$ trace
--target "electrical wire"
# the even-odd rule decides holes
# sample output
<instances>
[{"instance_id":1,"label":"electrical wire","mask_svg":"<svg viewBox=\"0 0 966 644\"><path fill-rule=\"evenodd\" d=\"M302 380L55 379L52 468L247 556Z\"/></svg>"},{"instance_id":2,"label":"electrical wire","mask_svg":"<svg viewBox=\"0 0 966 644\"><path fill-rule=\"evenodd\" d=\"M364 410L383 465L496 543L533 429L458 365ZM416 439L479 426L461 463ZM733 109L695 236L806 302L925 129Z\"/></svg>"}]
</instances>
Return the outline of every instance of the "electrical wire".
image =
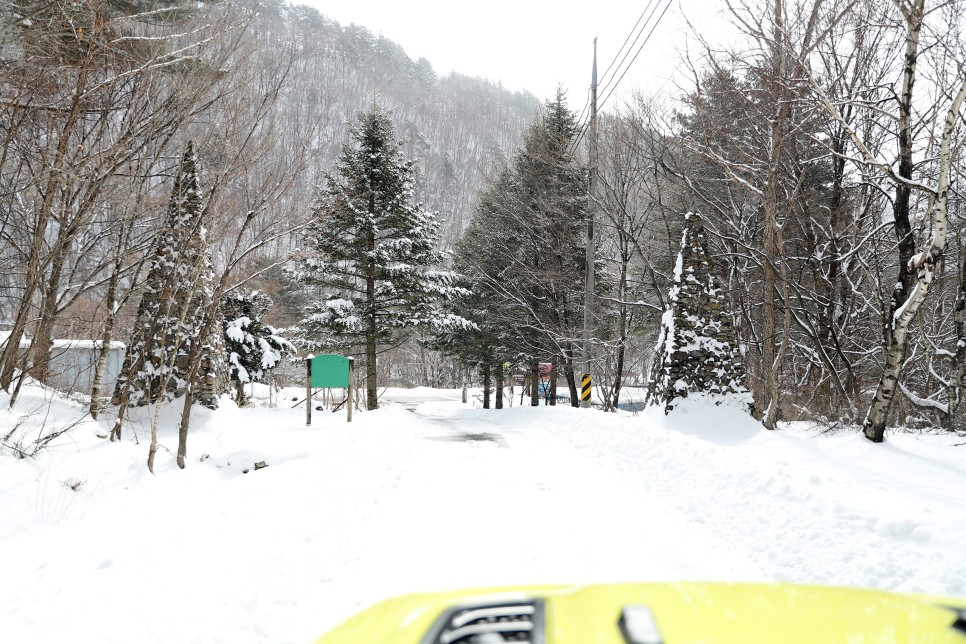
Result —
<instances>
[{"instance_id":1,"label":"electrical wire","mask_svg":"<svg viewBox=\"0 0 966 644\"><path fill-rule=\"evenodd\" d=\"M659 25L671 4L672 0L668 0L666 5L645 39L641 44L634 56L625 68L616 82L604 98L599 102L598 109L601 109L616 89L645 46L649 41L655 30Z\"/></svg>"},{"instance_id":2,"label":"electrical wire","mask_svg":"<svg viewBox=\"0 0 966 644\"><path fill-rule=\"evenodd\" d=\"M598 83L598 89L601 93L610 81L607 80L607 76L622 53L625 53L621 63L625 60L639 38L654 12L652 6L656 0L649 0L647 4L629 33L621 47L617 52L601 76ZM639 29L640 24L650 8L651 14L645 22L644 26ZM634 37L634 41L628 46L632 36ZM627 48L627 53L623 51Z\"/></svg>"},{"instance_id":3,"label":"electrical wire","mask_svg":"<svg viewBox=\"0 0 966 644\"><path fill-rule=\"evenodd\" d=\"M584 118L587 113L590 106L591 90L592 89L588 88L586 101L583 109L576 120L577 126L576 131L567 150L567 155L570 156L575 153L588 127L589 120L584 121Z\"/></svg>"},{"instance_id":4,"label":"electrical wire","mask_svg":"<svg viewBox=\"0 0 966 644\"><path fill-rule=\"evenodd\" d=\"M649 0L622 45L601 76L601 82L598 82L598 94L607 92L606 96L597 104L599 110L621 82L660 23L670 6L672 0L668 0L656 21L651 22L660 4L655 4L655 0ZM589 91L588 101L578 118L579 129L567 154L574 154L580 145L589 127L589 121L583 121L589 105ZM649 24L651 25L647 35L634 54L629 63L625 64L632 51ZM607 80L607 76L616 63L617 67L611 77ZM643 19L645 24L640 25ZM620 63L616 62L620 57ZM644 20L646 14L648 19Z\"/></svg>"},{"instance_id":5,"label":"electrical wire","mask_svg":"<svg viewBox=\"0 0 966 644\"><path fill-rule=\"evenodd\" d=\"M589 87L587 92L584 106L576 120L578 124L582 122L587 113L590 106L591 91Z\"/></svg>"}]
</instances>

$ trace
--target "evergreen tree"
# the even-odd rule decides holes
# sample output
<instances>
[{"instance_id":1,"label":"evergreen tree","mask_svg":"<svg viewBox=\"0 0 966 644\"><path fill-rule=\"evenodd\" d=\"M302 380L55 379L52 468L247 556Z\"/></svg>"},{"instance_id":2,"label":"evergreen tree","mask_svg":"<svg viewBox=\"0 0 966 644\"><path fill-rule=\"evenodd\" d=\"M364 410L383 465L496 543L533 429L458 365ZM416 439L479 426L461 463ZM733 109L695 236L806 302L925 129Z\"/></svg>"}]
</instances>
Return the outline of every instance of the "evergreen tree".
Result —
<instances>
[{"instance_id":1,"label":"evergreen tree","mask_svg":"<svg viewBox=\"0 0 966 644\"><path fill-rule=\"evenodd\" d=\"M272 299L263 293L254 290L247 293L237 293L223 296L221 306L224 317L223 324L231 380L236 387L236 404L241 405L245 404L244 385L249 382L262 382L266 375L281 361L282 357L295 352L295 347L273 327L264 323L262 319L272 305Z\"/></svg>"},{"instance_id":2,"label":"evergreen tree","mask_svg":"<svg viewBox=\"0 0 966 644\"><path fill-rule=\"evenodd\" d=\"M505 230L498 228L503 199L510 194L511 176L509 169L504 169L500 176L481 196L476 215L458 242L453 261L453 269L459 276L458 284L463 288L445 304L444 310L450 315L441 319L442 323L435 325L430 347L455 358L463 366L482 369L485 381L494 366L499 377L503 364L516 362L522 355L519 347L523 345L519 328L506 322L513 317L508 295L500 286L501 278L508 278L506 271L512 271L512 265L505 261L504 246L492 241L497 238L506 240ZM484 386L484 408L489 408L489 388ZM489 276L500 276L494 280Z\"/></svg>"},{"instance_id":3,"label":"evergreen tree","mask_svg":"<svg viewBox=\"0 0 966 644\"><path fill-rule=\"evenodd\" d=\"M452 274L431 269L443 260L436 246L439 225L435 215L427 212L414 200L413 184L416 174L415 162L404 160L389 115L375 108L359 115L359 124L351 129L351 144L345 145L335 175L327 175L314 209L314 217L295 275L300 282L318 287L323 300L307 307L308 316L301 323L310 348L361 353L364 357L368 409L378 408L376 358L380 351L399 345L420 328L425 328L438 317L437 302L451 292Z\"/></svg>"},{"instance_id":4,"label":"evergreen tree","mask_svg":"<svg viewBox=\"0 0 966 644\"><path fill-rule=\"evenodd\" d=\"M507 225L506 215L511 212L513 181L512 173L507 167L492 185L481 195L475 215L459 241L454 255L453 268L459 274L466 289L452 302L452 310L473 324L466 327L452 326L443 340L442 348L468 366L476 367L501 361L514 360L530 356L532 352L523 349L525 337L520 326L511 322L515 315L512 295L503 286L513 284L514 264L507 261L507 249L517 247L517 237Z\"/></svg>"},{"instance_id":5,"label":"evergreen tree","mask_svg":"<svg viewBox=\"0 0 966 644\"><path fill-rule=\"evenodd\" d=\"M480 281L472 285L472 279L463 276L457 283L464 287L462 292L447 302L444 308L445 315L440 317L439 322L433 325L432 336L428 342L429 348L453 357L462 365L475 368L503 363L511 353L506 347L499 322L500 316L494 314L493 307L500 304Z\"/></svg>"},{"instance_id":6,"label":"evergreen tree","mask_svg":"<svg viewBox=\"0 0 966 644\"><path fill-rule=\"evenodd\" d=\"M708 394L719 404L726 399L750 411L754 401L745 384L745 370L735 339L733 329L725 308L725 298L714 271L701 216L694 212L685 216L685 227L675 268L674 281L668 296L669 308L664 314L650 374L646 401L648 405L664 405L666 414L682 399L691 394Z\"/></svg>"},{"instance_id":7,"label":"evergreen tree","mask_svg":"<svg viewBox=\"0 0 966 644\"><path fill-rule=\"evenodd\" d=\"M219 396L225 391L226 371L224 340L221 322L207 325L211 332L202 336L207 308L212 306L215 292L214 275L206 230L202 222L203 206L198 183L195 156L190 141L180 163L168 209L165 225L156 240L132 337L114 393L114 404L144 405L157 401L162 395L169 400L184 395L188 388L193 356L200 361L194 375L193 399L212 409L217 408ZM194 343L199 343L199 350L191 351Z\"/></svg>"},{"instance_id":8,"label":"evergreen tree","mask_svg":"<svg viewBox=\"0 0 966 644\"><path fill-rule=\"evenodd\" d=\"M568 110L562 91L546 105L542 114L531 126L511 164L484 193L468 229L457 248L457 268L474 280L474 290L486 303L480 312L487 320L472 320L485 329L494 329L511 361L531 362L551 360L562 363L574 405L578 402L573 366L574 347L582 317L585 252L582 232L587 216L587 183L573 153L577 126L574 114Z\"/></svg>"}]
</instances>

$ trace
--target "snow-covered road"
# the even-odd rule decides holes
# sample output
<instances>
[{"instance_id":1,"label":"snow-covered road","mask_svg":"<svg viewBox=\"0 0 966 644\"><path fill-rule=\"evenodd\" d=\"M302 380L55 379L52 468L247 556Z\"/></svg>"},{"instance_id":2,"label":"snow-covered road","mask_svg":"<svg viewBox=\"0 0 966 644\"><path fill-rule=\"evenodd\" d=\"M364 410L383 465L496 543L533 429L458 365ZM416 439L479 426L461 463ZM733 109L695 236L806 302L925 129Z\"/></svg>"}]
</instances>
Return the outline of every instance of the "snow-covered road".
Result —
<instances>
[{"instance_id":1,"label":"snow-covered road","mask_svg":"<svg viewBox=\"0 0 966 644\"><path fill-rule=\"evenodd\" d=\"M517 583L684 578L727 578L748 573L748 563L709 536L708 531L660 499L658 493L607 469L595 455L520 424L500 423L498 414L433 415L423 406L417 410L421 439L400 447L387 467L395 468L392 489L386 492L389 510L379 514L380 528L373 532L371 549L380 570L395 566L409 584L425 589L453 586L454 582L469 585Z\"/></svg>"}]
</instances>

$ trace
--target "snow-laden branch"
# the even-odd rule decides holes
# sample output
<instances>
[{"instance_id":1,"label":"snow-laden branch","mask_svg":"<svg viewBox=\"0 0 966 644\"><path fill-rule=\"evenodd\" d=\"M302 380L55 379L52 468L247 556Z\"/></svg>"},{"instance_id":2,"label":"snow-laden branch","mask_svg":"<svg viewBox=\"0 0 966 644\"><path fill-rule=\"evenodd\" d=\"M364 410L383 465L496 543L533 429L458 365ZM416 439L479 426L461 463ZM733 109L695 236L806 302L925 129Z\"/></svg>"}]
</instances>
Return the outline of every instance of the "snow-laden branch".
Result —
<instances>
[{"instance_id":1,"label":"snow-laden branch","mask_svg":"<svg viewBox=\"0 0 966 644\"><path fill-rule=\"evenodd\" d=\"M937 401L930 398L923 398L918 396L909 390L904 384L900 382L899 387L900 390L908 400L918 407L935 409L945 414L948 414L948 404Z\"/></svg>"}]
</instances>

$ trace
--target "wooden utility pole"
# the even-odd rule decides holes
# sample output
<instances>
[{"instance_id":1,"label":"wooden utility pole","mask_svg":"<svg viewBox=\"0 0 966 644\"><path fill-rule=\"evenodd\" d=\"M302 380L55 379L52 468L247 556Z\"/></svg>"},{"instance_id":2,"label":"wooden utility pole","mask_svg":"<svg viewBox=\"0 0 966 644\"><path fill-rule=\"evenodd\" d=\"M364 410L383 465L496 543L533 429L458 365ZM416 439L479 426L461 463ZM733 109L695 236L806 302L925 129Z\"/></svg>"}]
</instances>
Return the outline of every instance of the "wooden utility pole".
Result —
<instances>
[{"instance_id":1,"label":"wooden utility pole","mask_svg":"<svg viewBox=\"0 0 966 644\"><path fill-rule=\"evenodd\" d=\"M598 169L597 122L597 41L595 37L592 75L590 104L588 196L586 254L583 330L583 353L584 371L582 381L582 390L580 406L584 408L592 408L591 393L591 349L594 313L595 275L595 248L594 235L595 203L594 192Z\"/></svg>"}]
</instances>

